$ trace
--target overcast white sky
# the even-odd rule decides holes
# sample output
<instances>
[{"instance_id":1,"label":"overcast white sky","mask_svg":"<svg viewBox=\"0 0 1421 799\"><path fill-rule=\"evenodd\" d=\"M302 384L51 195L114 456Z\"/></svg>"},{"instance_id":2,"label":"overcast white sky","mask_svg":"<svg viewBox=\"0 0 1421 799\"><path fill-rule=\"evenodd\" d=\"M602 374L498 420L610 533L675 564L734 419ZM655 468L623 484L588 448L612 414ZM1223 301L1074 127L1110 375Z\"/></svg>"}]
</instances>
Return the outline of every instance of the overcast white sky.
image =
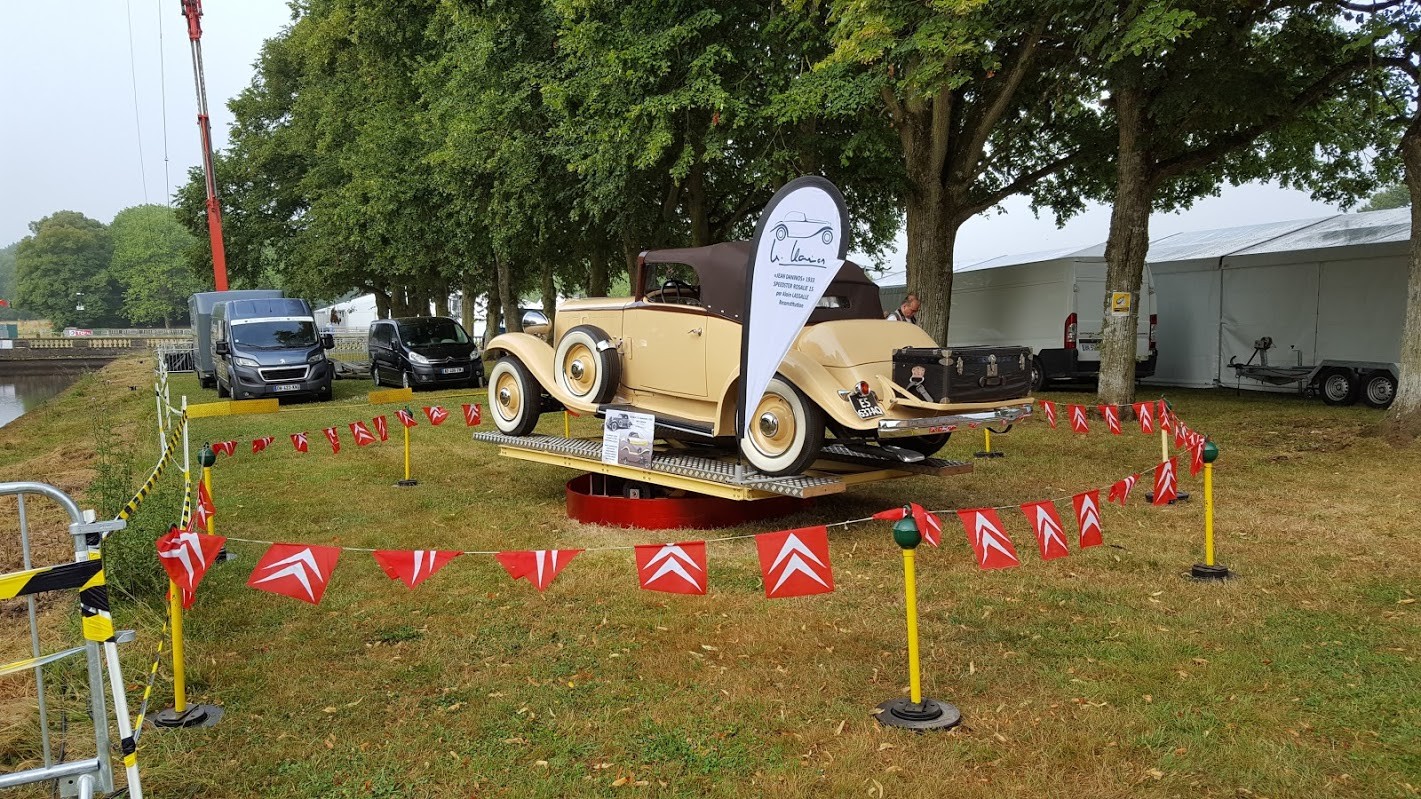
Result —
<instances>
[{"instance_id":1,"label":"overcast white sky","mask_svg":"<svg viewBox=\"0 0 1421 799\"><path fill-rule=\"evenodd\" d=\"M0 0L0 229L0 247L28 235L28 223L59 209L77 210L107 223L119 209L145 202L163 203L200 159L195 96L186 29L179 0L81 0L77 3L54 3L43 0ZM224 147L231 118L225 102L248 84L261 43L291 21L285 0L205 0L203 41L209 102L216 146ZM968 263L1004 254L1095 244L1106 239L1109 210L1098 206L1058 229L1050 218L1035 219L1022 199L1006 203L1006 214L984 215L965 224L958 239L958 263ZM1337 210L1310 200L1304 193L1252 184L1203 201L1183 214L1155 215L1151 238L1177 232L1326 215ZM166 90L167 178L165 172L162 90ZM885 259L890 267L902 264L902 254ZM129 23L132 19L132 72L130 68ZM134 74L137 86L137 115L135 111Z\"/></svg>"}]
</instances>

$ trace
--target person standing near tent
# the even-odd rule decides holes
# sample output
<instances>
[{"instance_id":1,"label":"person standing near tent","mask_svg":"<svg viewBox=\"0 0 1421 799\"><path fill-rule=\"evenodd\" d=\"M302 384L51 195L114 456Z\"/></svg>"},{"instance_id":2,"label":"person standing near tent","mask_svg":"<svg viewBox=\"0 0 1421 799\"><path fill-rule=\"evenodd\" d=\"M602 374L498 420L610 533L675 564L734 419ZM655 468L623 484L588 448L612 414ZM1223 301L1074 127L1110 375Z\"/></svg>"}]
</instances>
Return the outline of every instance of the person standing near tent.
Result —
<instances>
[{"instance_id":1,"label":"person standing near tent","mask_svg":"<svg viewBox=\"0 0 1421 799\"><path fill-rule=\"evenodd\" d=\"M921 302L915 293L908 293L898 309L888 314L886 319L893 321L901 321L919 325L917 314L921 306Z\"/></svg>"}]
</instances>

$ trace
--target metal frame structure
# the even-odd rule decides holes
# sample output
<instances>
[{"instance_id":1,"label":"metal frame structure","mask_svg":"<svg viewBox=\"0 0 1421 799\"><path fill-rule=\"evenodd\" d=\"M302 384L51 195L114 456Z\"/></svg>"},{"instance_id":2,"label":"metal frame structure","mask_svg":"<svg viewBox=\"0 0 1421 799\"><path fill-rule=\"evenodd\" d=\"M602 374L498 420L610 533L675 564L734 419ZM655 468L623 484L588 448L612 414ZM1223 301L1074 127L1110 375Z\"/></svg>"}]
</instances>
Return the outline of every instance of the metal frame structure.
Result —
<instances>
[{"instance_id":1,"label":"metal frame structure","mask_svg":"<svg viewBox=\"0 0 1421 799\"><path fill-rule=\"evenodd\" d=\"M27 594L33 665L36 680L42 743L43 766L0 775L0 789L29 784L58 780L61 795L85 798L114 791L114 779L109 756L112 744L108 725L109 717L104 691L105 666L114 700L114 719L125 742L125 761L129 763L129 788L132 796L141 796L141 787L137 782L136 766L128 749L132 740L123 681L117 655L117 643L132 640L132 632L116 634L106 641L88 639L83 645L47 655L41 655L35 600L32 594ZM56 764L50 740L43 668L45 664L83 652L86 658L90 713L94 723L95 757ZM126 526L123 520L96 522L93 511L81 511L73 499L55 486L36 482L0 482L0 496L16 496L18 503L19 526L25 570L32 569L26 502L26 495L45 496L57 503L70 517L69 531L74 539L76 563L95 560L103 537ZM102 607L91 610L104 616L108 613L106 599ZM6 672L12 673L25 669L23 661Z\"/></svg>"}]
</instances>

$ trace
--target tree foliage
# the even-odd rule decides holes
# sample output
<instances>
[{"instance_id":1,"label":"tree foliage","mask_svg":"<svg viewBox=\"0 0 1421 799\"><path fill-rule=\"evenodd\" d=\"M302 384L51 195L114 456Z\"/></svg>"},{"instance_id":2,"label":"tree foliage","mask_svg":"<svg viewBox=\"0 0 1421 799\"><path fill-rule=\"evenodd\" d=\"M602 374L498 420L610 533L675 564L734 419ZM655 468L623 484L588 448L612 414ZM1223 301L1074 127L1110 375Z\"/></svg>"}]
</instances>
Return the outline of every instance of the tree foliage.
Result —
<instances>
[{"instance_id":1,"label":"tree foliage","mask_svg":"<svg viewBox=\"0 0 1421 799\"><path fill-rule=\"evenodd\" d=\"M103 327L122 323L122 297L119 285L110 272L112 243L109 229L103 224L74 211L59 211L29 225L32 233L19 243L17 251L17 304L26 311L40 317L49 319L54 327L83 326Z\"/></svg>"},{"instance_id":2,"label":"tree foliage","mask_svg":"<svg viewBox=\"0 0 1421 799\"><path fill-rule=\"evenodd\" d=\"M193 275L183 255L194 246L195 239L178 221L170 209L157 205L140 205L121 210L109 225L113 248L110 272L123 288L123 315L134 325L162 324L165 328L186 317L188 296L204 289L206 284Z\"/></svg>"},{"instance_id":3,"label":"tree foliage","mask_svg":"<svg viewBox=\"0 0 1421 799\"><path fill-rule=\"evenodd\" d=\"M1364 212L1395 209L1407 207L1411 205L1410 193L1407 186L1401 182L1382 189L1372 194L1368 201L1359 210Z\"/></svg>"}]
</instances>

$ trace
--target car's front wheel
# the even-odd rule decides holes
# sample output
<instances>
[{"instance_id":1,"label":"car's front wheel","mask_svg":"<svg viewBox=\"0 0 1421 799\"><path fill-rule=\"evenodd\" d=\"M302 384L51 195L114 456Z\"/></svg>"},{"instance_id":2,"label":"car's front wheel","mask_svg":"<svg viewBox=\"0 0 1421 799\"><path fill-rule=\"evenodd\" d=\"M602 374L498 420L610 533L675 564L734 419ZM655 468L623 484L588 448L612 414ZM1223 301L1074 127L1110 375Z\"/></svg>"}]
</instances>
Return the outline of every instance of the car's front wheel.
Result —
<instances>
[{"instance_id":1,"label":"car's front wheel","mask_svg":"<svg viewBox=\"0 0 1421 799\"><path fill-rule=\"evenodd\" d=\"M770 382L749 418L749 432L740 441L740 449L751 465L764 474L775 476L801 474L818 456L824 440L825 422L823 411L800 391L782 377L776 376Z\"/></svg>"},{"instance_id":2,"label":"car's front wheel","mask_svg":"<svg viewBox=\"0 0 1421 799\"><path fill-rule=\"evenodd\" d=\"M517 357L507 356L500 359L494 366L489 378L489 403L495 425L501 433L513 436L525 436L533 431L538 422L542 406L541 387Z\"/></svg>"}]
</instances>

